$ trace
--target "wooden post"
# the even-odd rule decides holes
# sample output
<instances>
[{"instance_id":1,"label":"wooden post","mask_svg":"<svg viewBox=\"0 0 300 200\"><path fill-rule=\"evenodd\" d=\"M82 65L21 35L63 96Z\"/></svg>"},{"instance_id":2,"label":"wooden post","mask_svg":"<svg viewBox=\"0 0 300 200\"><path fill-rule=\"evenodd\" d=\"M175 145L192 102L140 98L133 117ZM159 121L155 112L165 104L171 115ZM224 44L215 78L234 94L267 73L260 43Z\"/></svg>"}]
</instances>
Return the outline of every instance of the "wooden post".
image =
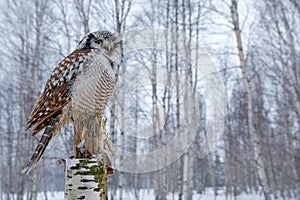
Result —
<instances>
[{"instance_id":1,"label":"wooden post","mask_svg":"<svg viewBox=\"0 0 300 200\"><path fill-rule=\"evenodd\" d=\"M65 175L65 199L70 200L80 199L97 200L108 200L107 189L107 175L113 173L111 167L108 167L108 159L107 154L113 154L113 152L111 144L107 137L106 130L106 120L102 119L102 114L91 117L79 117L74 119L74 148L75 158L69 158L66 160Z\"/></svg>"}]
</instances>

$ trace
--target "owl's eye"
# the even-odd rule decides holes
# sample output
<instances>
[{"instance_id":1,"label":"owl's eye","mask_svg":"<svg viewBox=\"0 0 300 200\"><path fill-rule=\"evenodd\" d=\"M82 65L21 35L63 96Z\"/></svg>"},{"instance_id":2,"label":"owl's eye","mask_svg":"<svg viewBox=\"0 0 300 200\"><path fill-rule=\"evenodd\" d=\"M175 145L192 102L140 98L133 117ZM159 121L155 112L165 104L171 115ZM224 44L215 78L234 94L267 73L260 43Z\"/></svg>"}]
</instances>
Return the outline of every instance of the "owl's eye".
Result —
<instances>
[{"instance_id":1,"label":"owl's eye","mask_svg":"<svg viewBox=\"0 0 300 200\"><path fill-rule=\"evenodd\" d=\"M104 42L100 39L99 39L94 42L101 45L103 43Z\"/></svg>"}]
</instances>

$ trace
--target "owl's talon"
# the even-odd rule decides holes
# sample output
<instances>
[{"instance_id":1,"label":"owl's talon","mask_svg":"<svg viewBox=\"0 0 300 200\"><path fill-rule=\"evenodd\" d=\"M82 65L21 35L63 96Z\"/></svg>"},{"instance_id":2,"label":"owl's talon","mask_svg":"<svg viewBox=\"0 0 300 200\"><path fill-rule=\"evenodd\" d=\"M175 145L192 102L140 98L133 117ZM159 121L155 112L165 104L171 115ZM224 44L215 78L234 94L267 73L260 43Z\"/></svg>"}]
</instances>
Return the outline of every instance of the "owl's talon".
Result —
<instances>
[{"instance_id":1,"label":"owl's talon","mask_svg":"<svg viewBox=\"0 0 300 200\"><path fill-rule=\"evenodd\" d=\"M58 159L56 162L57 166L58 165L64 164L65 166L66 160L62 158L63 159Z\"/></svg>"},{"instance_id":2,"label":"owl's talon","mask_svg":"<svg viewBox=\"0 0 300 200\"><path fill-rule=\"evenodd\" d=\"M85 141L85 139L84 139L76 146L78 150L79 150L81 154L83 154L85 150L85 145L84 147Z\"/></svg>"}]
</instances>

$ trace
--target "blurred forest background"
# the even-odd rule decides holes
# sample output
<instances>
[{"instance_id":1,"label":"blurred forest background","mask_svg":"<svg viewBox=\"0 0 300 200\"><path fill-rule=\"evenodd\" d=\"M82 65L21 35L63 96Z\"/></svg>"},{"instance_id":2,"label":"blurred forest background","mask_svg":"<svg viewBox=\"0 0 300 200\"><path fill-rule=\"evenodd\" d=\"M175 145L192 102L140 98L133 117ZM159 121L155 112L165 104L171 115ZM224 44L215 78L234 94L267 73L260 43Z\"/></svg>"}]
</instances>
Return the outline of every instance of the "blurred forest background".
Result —
<instances>
[{"instance_id":1,"label":"blurred forest background","mask_svg":"<svg viewBox=\"0 0 300 200\"><path fill-rule=\"evenodd\" d=\"M48 191L64 191L63 166L56 166L56 160L73 154L72 127L66 127L48 148L47 152L35 170L28 176L19 173L38 143L36 139L25 133L24 128L33 106L47 79L57 63L75 49L77 43L85 33L98 30L108 30L121 33L144 27L162 27L173 32L184 34L187 39L184 45L187 56L194 41L208 52L222 77L227 101L227 114L224 121L225 127L214 150L205 157L199 157L200 144L198 136L186 153L169 166L157 171L137 174L118 171L110 177L109 187L112 200L117 191L121 193L130 189L138 200L140 189L154 190L156 199L164 199L169 192L181 199L190 199L194 192L201 194L208 188L212 188L216 197L221 189L228 196L237 196L243 193L261 193L266 200L272 197L290 198L300 195L300 59L300 2L296 0L265 0L261 1L213 0L116 0L112 1L108 0L0 0L0 7L0 61L0 79L1 83L0 96L0 199L37 199L37 193L42 192L47 200ZM111 114L109 134L112 141L137 151L138 145L129 141L123 132L115 131L115 116ZM166 58L166 67L177 69L181 67L177 56ZM157 103L157 94L155 83L148 93L152 99L151 105ZM143 57L155 58L154 53L133 56L138 64L143 65ZM164 133L172 135L178 126L171 122ZM175 122L179 115L175 109L168 113ZM175 45L168 47L175 53L180 50ZM156 71L152 67L148 74L155 77ZM116 105L113 101L109 109L112 113ZM200 112L205 112L206 106L201 103ZM144 97L135 98L137 105ZM193 71L189 71L191 78L197 75ZM179 43L174 36L171 41L175 44ZM131 112L139 113L140 109L136 108ZM152 139L148 141L154 143L160 138ZM205 131L203 124L198 133ZM168 104L168 97L161 100Z\"/></svg>"}]
</instances>

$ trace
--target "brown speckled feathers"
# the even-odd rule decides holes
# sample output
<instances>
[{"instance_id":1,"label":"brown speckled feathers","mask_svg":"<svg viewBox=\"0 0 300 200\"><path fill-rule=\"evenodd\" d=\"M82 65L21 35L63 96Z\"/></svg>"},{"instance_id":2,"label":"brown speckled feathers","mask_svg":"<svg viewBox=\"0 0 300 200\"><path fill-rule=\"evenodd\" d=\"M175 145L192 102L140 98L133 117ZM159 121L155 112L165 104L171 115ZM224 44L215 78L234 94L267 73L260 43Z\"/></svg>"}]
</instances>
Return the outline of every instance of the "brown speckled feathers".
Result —
<instances>
[{"instance_id":1,"label":"brown speckled feathers","mask_svg":"<svg viewBox=\"0 0 300 200\"><path fill-rule=\"evenodd\" d=\"M81 51L76 51L68 56L61 62L58 65L54 70L46 84L44 92L40 96L36 102L33 110L29 119L27 123L27 130L33 128L32 133L33 136L39 132L48 125L52 117L57 117L56 115L61 112L61 108L67 104L71 99L71 93L70 88L76 77L81 72L83 67L83 63L86 59L88 53L92 50L83 50Z\"/></svg>"},{"instance_id":2,"label":"brown speckled feathers","mask_svg":"<svg viewBox=\"0 0 300 200\"><path fill-rule=\"evenodd\" d=\"M22 172L28 174L30 171L37 163L41 157L50 141L55 134L69 121L67 118L71 116L65 116L64 109L67 104L71 101L71 89L72 85L76 78L83 70L84 64L87 64L88 56L91 50L82 50L78 51L75 51L68 56L62 61L58 65L54 70L47 82L43 93L39 97L36 102L33 110L28 120L26 130L32 130L32 136L34 136L45 128L44 132L29 162Z\"/></svg>"}]
</instances>

